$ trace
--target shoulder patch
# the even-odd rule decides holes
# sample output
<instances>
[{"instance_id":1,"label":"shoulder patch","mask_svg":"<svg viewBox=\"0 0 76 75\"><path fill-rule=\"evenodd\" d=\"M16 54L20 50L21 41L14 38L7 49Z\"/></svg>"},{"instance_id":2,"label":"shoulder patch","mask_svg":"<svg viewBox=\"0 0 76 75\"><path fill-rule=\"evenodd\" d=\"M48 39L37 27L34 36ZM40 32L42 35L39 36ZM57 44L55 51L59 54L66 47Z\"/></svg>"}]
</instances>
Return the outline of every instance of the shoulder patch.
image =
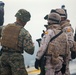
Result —
<instances>
[{"instance_id":1,"label":"shoulder patch","mask_svg":"<svg viewBox=\"0 0 76 75\"><path fill-rule=\"evenodd\" d=\"M46 32L45 30L45 34L48 34L47 30Z\"/></svg>"},{"instance_id":2,"label":"shoulder patch","mask_svg":"<svg viewBox=\"0 0 76 75\"><path fill-rule=\"evenodd\" d=\"M69 28L68 27L66 31L68 32L71 32L71 29Z\"/></svg>"}]
</instances>

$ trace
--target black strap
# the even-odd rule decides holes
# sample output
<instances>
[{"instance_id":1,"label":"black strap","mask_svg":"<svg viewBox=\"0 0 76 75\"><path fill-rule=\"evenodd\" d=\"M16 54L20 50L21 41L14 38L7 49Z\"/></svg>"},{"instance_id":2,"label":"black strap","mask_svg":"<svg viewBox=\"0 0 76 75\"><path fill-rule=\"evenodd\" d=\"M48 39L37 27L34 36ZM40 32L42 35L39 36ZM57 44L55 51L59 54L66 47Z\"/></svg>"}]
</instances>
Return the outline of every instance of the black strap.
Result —
<instances>
[{"instance_id":1,"label":"black strap","mask_svg":"<svg viewBox=\"0 0 76 75\"><path fill-rule=\"evenodd\" d=\"M49 42L50 42L56 38L61 34L64 32L62 31L60 31L60 32L51 38ZM46 49L46 50L43 56L45 55L48 48L48 45ZM49 43L48 44L49 46Z\"/></svg>"},{"instance_id":2,"label":"black strap","mask_svg":"<svg viewBox=\"0 0 76 75\"><path fill-rule=\"evenodd\" d=\"M60 32L51 38L49 42L50 42L56 38L61 34L64 32L62 31L60 31ZM46 49L46 50L43 56L45 55L48 48L48 45ZM48 44L49 46L49 43ZM49 55L48 54L48 56L49 56Z\"/></svg>"},{"instance_id":3,"label":"black strap","mask_svg":"<svg viewBox=\"0 0 76 75\"><path fill-rule=\"evenodd\" d=\"M49 20L54 21L58 23L60 23L60 21L52 18L49 18Z\"/></svg>"},{"instance_id":4,"label":"black strap","mask_svg":"<svg viewBox=\"0 0 76 75\"><path fill-rule=\"evenodd\" d=\"M58 34L51 38L50 42L56 38L61 34L64 32L62 31L61 30Z\"/></svg>"},{"instance_id":5,"label":"black strap","mask_svg":"<svg viewBox=\"0 0 76 75\"><path fill-rule=\"evenodd\" d=\"M48 50L46 49L45 53L43 54L43 56L41 57L40 61L42 61L42 63L41 64L43 65L43 67L45 66L46 58L44 62L43 59L45 58L44 56L46 56L46 51ZM50 42L59 36L58 36L63 33L63 31L60 31L58 34L55 35L54 37L51 38L51 40L49 42ZM44 68L41 67L42 70L44 70L44 73L45 73L45 71ZM61 70L57 71L55 73L59 72ZM47 48L48 48L48 45ZM41 72L42 73L42 71ZM49 44L49 43L48 43ZM48 56L48 55L47 56ZM51 55L50 55L51 56ZM44 64L43 63L44 63Z\"/></svg>"}]
</instances>

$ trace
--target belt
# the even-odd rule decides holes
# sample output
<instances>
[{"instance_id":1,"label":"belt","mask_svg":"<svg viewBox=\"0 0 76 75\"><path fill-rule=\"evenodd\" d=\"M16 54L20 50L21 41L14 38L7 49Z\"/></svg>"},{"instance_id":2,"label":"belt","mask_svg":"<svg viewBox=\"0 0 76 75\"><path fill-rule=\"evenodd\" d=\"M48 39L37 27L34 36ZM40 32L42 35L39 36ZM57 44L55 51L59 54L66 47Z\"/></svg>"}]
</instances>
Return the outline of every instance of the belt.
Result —
<instances>
[{"instance_id":1,"label":"belt","mask_svg":"<svg viewBox=\"0 0 76 75\"><path fill-rule=\"evenodd\" d=\"M14 53L23 53L22 49L21 51L19 51L15 50L10 48L4 47L2 48L2 52Z\"/></svg>"},{"instance_id":2,"label":"belt","mask_svg":"<svg viewBox=\"0 0 76 75\"><path fill-rule=\"evenodd\" d=\"M3 50L3 52L12 53L22 53L24 52L16 51L9 51Z\"/></svg>"}]
</instances>

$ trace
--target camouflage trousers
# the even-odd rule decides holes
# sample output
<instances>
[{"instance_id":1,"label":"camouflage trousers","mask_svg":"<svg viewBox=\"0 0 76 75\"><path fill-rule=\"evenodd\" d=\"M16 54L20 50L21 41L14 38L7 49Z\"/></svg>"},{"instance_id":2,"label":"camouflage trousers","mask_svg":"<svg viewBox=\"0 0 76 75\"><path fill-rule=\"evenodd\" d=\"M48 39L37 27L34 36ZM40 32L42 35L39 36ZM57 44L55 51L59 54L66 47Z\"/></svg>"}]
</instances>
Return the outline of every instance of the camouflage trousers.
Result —
<instances>
[{"instance_id":1,"label":"camouflage trousers","mask_svg":"<svg viewBox=\"0 0 76 75\"><path fill-rule=\"evenodd\" d=\"M62 75L61 71L60 70L62 67L63 59L61 58L59 58L59 63L55 65L54 66L51 62L51 58L50 57L46 57L46 61L45 70L45 75Z\"/></svg>"},{"instance_id":2,"label":"camouflage trousers","mask_svg":"<svg viewBox=\"0 0 76 75\"><path fill-rule=\"evenodd\" d=\"M28 75L28 74L25 68L23 55L22 55L19 53L3 53L1 57L1 74L0 75Z\"/></svg>"},{"instance_id":3,"label":"camouflage trousers","mask_svg":"<svg viewBox=\"0 0 76 75\"><path fill-rule=\"evenodd\" d=\"M1 75L1 68L2 70L1 63L1 56L0 59L0 75ZM12 75L10 71L8 75Z\"/></svg>"},{"instance_id":4,"label":"camouflage trousers","mask_svg":"<svg viewBox=\"0 0 76 75\"><path fill-rule=\"evenodd\" d=\"M66 69L65 74L62 75L70 75L69 63L71 59L71 53L69 53L69 55L67 59L66 58L67 62L66 65ZM65 62L64 61L64 63L65 63Z\"/></svg>"}]
</instances>

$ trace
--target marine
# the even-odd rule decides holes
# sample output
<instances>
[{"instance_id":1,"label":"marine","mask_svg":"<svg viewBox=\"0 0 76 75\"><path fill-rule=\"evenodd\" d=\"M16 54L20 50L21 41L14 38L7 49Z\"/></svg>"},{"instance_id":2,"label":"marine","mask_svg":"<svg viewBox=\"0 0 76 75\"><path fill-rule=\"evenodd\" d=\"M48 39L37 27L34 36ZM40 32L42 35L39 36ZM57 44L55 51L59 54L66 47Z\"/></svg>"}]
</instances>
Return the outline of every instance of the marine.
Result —
<instances>
[{"instance_id":1,"label":"marine","mask_svg":"<svg viewBox=\"0 0 76 75\"><path fill-rule=\"evenodd\" d=\"M72 51L72 50L74 43L74 38L73 33L74 35L74 30L71 24L70 25L70 20L67 19L67 14L66 16L67 11L66 13L63 9L56 9L56 13L57 12L60 14L61 18L61 23L60 24L63 31L64 32L67 34L68 38L69 45L70 49L70 51ZM64 75L70 75L69 65L69 61L68 61L66 65L66 71ZM69 60L72 60L71 59L71 54L69 54ZM71 53L71 52L70 52L70 53Z\"/></svg>"},{"instance_id":2,"label":"marine","mask_svg":"<svg viewBox=\"0 0 76 75\"><path fill-rule=\"evenodd\" d=\"M32 37L28 31L28 29L27 31L24 27L27 23L28 22L30 21L31 17L31 16L30 12L24 9L19 9L15 15L16 19L16 22L7 24L7 25L2 28L1 35L2 38L1 39L2 53L1 60L1 64L2 70L1 68L1 73L0 75L10 75L11 72L11 75L28 75L28 74L25 67L23 55L22 55L24 51L31 55L34 53L34 48L35 48L34 44L32 40Z\"/></svg>"},{"instance_id":3,"label":"marine","mask_svg":"<svg viewBox=\"0 0 76 75\"><path fill-rule=\"evenodd\" d=\"M61 25L61 30L67 34L68 38L69 45L70 49L69 57L68 57L70 61L71 59L75 59L73 57L75 53L73 51L74 42L74 38L73 33L74 35L74 30L71 24L70 25L70 21L71 20L67 19L67 11L64 7L66 6L62 6L62 8L52 9L50 13L57 13L61 16L61 20L60 27ZM70 75L69 65L69 61L68 62L66 65L66 71L65 74L63 69L63 74L68 75ZM49 15L47 15L43 18L46 20L47 20L47 16Z\"/></svg>"},{"instance_id":4,"label":"marine","mask_svg":"<svg viewBox=\"0 0 76 75\"><path fill-rule=\"evenodd\" d=\"M43 62L45 70L43 71L45 71L45 75L53 75L57 74L58 75L62 75L61 68L62 70L62 65L65 59L66 63L67 62L66 58L68 57L69 53L69 46L67 38L67 35L64 33L63 33L54 39L50 42L50 38L51 39L55 36L60 32L61 32L61 28L60 24L61 18L59 14L55 13L50 13L48 16L48 20L47 18L48 24L46 32L45 30L45 35L43 37L41 42L40 47L36 55L35 68L38 69L39 69L40 64L39 66L40 61L42 58L43 56L44 60ZM65 41L65 43L62 42ZM64 39L63 37L64 35Z\"/></svg>"}]
</instances>

